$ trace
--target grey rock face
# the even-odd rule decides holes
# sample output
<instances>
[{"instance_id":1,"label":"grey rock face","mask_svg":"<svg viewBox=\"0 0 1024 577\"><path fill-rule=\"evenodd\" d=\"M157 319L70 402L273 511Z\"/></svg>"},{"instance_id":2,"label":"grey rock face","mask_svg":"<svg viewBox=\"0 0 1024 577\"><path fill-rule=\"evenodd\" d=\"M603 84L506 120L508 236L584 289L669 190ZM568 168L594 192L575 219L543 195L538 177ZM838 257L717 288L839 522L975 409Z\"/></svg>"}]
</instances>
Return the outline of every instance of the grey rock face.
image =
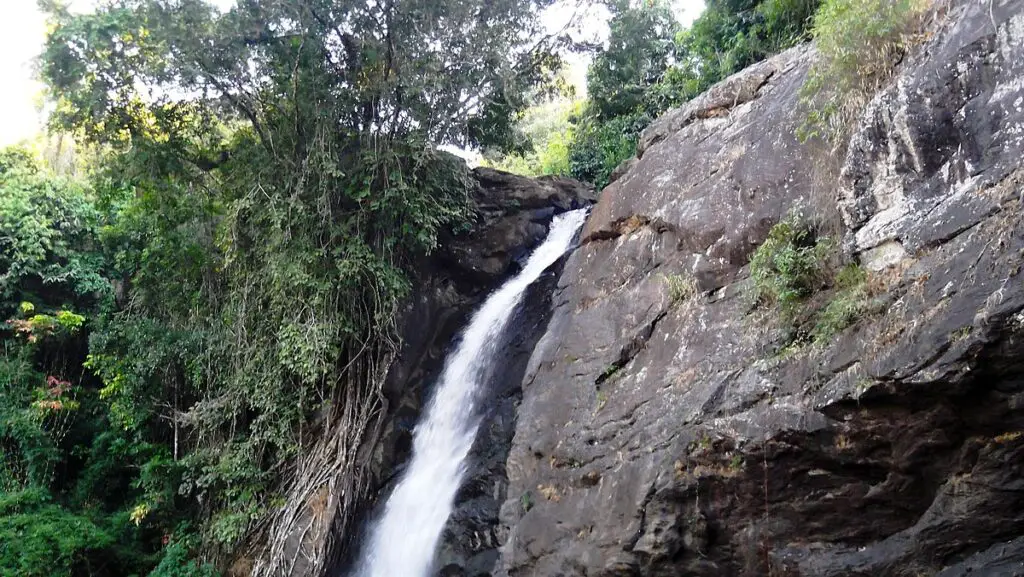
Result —
<instances>
[{"instance_id":1,"label":"grey rock face","mask_svg":"<svg viewBox=\"0 0 1024 577\"><path fill-rule=\"evenodd\" d=\"M868 109L853 139L839 181L818 182L811 169L821 158L791 136L800 121L797 94L814 53L799 47L728 79L704 96L657 121L643 136L638 160L604 191L583 233L583 244L567 261L554 294L552 319L529 360L507 469L508 487L497 538L503 542L494 574L504 576L603 576L752 575L819 576L1024 575L1021 539L1024 529L1024 229L1020 207L1024 186L1024 0L973 0L955 4L946 19ZM772 321L753 310L745 292L745 264L770 227L792 208L819 202L825 192L840 205L852 253L872 270L869 282L883 305L828 343L779 357ZM698 295L673 302L664 276L679 274L697 279Z\"/></svg>"},{"instance_id":2,"label":"grey rock face","mask_svg":"<svg viewBox=\"0 0 1024 577\"><path fill-rule=\"evenodd\" d=\"M814 186L807 152L793 136L801 121L798 109L798 93L810 61L810 48L800 46L746 70L716 86L681 109L670 112L644 131L639 149L642 155L629 171L606 188L583 232L585 241L613 239L641 228L652 228L667 244L670 237L676 246L665 246L669 252L678 253L678 265L694 274L704 291L717 288L730 281L771 226L798 203L808 203Z\"/></svg>"}]
</instances>

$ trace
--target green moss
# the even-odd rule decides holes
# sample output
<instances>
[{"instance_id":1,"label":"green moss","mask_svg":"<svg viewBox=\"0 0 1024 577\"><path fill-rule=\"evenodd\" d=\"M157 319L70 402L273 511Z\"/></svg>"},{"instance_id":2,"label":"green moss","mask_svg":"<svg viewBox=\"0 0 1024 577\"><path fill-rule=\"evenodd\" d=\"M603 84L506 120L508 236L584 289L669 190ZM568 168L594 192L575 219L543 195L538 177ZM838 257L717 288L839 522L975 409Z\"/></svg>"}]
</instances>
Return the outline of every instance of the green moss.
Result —
<instances>
[{"instance_id":1,"label":"green moss","mask_svg":"<svg viewBox=\"0 0 1024 577\"><path fill-rule=\"evenodd\" d=\"M620 362L615 362L605 368L596 380L596 384L599 385L615 377L621 370L624 366L624 363Z\"/></svg>"}]
</instances>

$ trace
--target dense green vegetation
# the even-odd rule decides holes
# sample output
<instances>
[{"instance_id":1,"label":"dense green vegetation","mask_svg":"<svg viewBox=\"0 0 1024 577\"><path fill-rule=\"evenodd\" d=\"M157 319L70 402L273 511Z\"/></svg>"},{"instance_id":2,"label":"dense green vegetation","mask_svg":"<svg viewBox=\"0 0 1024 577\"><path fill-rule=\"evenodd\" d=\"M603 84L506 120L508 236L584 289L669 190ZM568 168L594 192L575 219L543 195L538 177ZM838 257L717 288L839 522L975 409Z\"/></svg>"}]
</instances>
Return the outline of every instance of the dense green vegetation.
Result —
<instances>
[{"instance_id":1,"label":"dense green vegetation","mask_svg":"<svg viewBox=\"0 0 1024 577\"><path fill-rule=\"evenodd\" d=\"M582 109L582 101L572 99L572 92L567 92L558 98L535 105L524 111L518 123L518 127L530 144L525 150L503 153L492 148L483 150L482 165L529 176L552 175L568 176L569 172L569 147L575 137L570 119Z\"/></svg>"},{"instance_id":2,"label":"dense green vegetation","mask_svg":"<svg viewBox=\"0 0 1024 577\"><path fill-rule=\"evenodd\" d=\"M434 147L443 144L513 149L522 141L512 121L558 67L550 39L534 43L542 1L512 0L458 2L406 0L384 4L327 0L244 3L222 13L199 0L113 0L84 15L47 2L52 24L40 66L54 103L52 126L92 152L88 169L70 181L20 148L0 153L0 312L7 321L0 333L0 575L208 575L280 504L311 417L344 401L355 414L373 412L384 364L396 345L393 323L398 304L409 294L409 264L434 247L441 232L465 227L472 216L465 167ZM347 443L357 447L364 432L353 426Z\"/></svg>"}]
</instances>

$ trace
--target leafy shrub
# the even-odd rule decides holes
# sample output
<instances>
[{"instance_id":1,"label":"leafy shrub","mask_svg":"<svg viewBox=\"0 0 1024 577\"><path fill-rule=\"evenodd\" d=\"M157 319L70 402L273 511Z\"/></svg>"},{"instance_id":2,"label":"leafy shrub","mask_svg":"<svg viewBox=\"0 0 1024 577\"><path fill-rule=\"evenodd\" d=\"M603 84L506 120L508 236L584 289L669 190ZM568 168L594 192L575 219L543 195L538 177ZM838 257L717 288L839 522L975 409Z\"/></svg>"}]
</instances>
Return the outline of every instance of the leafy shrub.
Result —
<instances>
[{"instance_id":1,"label":"leafy shrub","mask_svg":"<svg viewBox=\"0 0 1024 577\"><path fill-rule=\"evenodd\" d=\"M913 36L922 13L927 4L926 0L826 0L814 17L813 33L819 53L819 59L812 68L801 91L801 100L808 117L797 133L802 140L820 136L836 146L847 132L850 125L869 100L892 76L896 66L914 42Z\"/></svg>"},{"instance_id":2,"label":"leafy shrub","mask_svg":"<svg viewBox=\"0 0 1024 577\"><path fill-rule=\"evenodd\" d=\"M857 264L851 263L836 271L836 244L829 238L815 238L814 229L794 213L773 227L764 243L755 251L750 261L751 291L752 300L759 306L777 307L782 321L789 330L788 340L782 350L783 354L797 349L808 342L823 344L864 316L877 312L878 301L869 294L866 272ZM820 298L811 299L814 294L829 288L827 303Z\"/></svg>"},{"instance_id":3,"label":"leafy shrub","mask_svg":"<svg viewBox=\"0 0 1024 577\"><path fill-rule=\"evenodd\" d=\"M763 244L756 249L750 261L750 273L752 281L752 295L755 303L766 306L778 305L784 316L791 316L795 308L801 301L823 285L828 280L828 261L834 249L834 243L829 239L817 239L811 227L796 213L792 213L772 228Z\"/></svg>"},{"instance_id":4,"label":"leafy shrub","mask_svg":"<svg viewBox=\"0 0 1024 577\"><path fill-rule=\"evenodd\" d=\"M636 151L636 145L643 130L653 119L643 112L630 115L616 117L606 122L600 122L591 117L581 119L575 131L575 137L568 149L570 173L572 177L582 181L593 183L599 190L608 184L609 177L617 166L634 155Z\"/></svg>"},{"instance_id":5,"label":"leafy shrub","mask_svg":"<svg viewBox=\"0 0 1024 577\"><path fill-rule=\"evenodd\" d=\"M823 310L818 313L815 325L811 333L812 340L817 343L826 343L834 336L857 321L869 308L869 297L866 285L867 276L864 270L856 264L850 264L840 270L835 279L834 286L836 293Z\"/></svg>"},{"instance_id":6,"label":"leafy shrub","mask_svg":"<svg viewBox=\"0 0 1024 577\"><path fill-rule=\"evenodd\" d=\"M115 543L111 535L88 518L73 514L50 502L49 496L41 489L36 488L18 492L0 495L0 574L28 577L56 577L89 574L90 561L97 566L102 564L104 551Z\"/></svg>"},{"instance_id":7,"label":"leafy shrub","mask_svg":"<svg viewBox=\"0 0 1024 577\"><path fill-rule=\"evenodd\" d=\"M198 562L191 557L189 541L174 539L166 547L160 562L147 577L217 577L218 574L212 565Z\"/></svg>"}]
</instances>

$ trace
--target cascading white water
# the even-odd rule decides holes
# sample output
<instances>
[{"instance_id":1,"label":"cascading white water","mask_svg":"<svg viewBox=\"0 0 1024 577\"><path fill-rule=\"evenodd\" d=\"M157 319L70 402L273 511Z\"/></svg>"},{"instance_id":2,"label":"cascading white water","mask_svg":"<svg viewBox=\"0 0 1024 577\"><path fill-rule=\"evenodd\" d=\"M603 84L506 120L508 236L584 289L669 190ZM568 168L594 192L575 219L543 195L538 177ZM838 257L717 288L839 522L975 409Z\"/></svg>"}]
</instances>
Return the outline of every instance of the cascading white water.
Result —
<instances>
[{"instance_id":1,"label":"cascading white water","mask_svg":"<svg viewBox=\"0 0 1024 577\"><path fill-rule=\"evenodd\" d=\"M478 388L485 383L504 330L528 286L567 251L577 231L585 220L587 210L581 208L555 217L545 240L530 256L524 268L489 297L473 316L456 350L449 356L424 420L415 429L411 462L387 503L383 516L373 530L365 553L355 574L359 577L426 577L431 569L438 541L450 513L465 470L465 459L472 446L480 422L475 407Z\"/></svg>"}]
</instances>

